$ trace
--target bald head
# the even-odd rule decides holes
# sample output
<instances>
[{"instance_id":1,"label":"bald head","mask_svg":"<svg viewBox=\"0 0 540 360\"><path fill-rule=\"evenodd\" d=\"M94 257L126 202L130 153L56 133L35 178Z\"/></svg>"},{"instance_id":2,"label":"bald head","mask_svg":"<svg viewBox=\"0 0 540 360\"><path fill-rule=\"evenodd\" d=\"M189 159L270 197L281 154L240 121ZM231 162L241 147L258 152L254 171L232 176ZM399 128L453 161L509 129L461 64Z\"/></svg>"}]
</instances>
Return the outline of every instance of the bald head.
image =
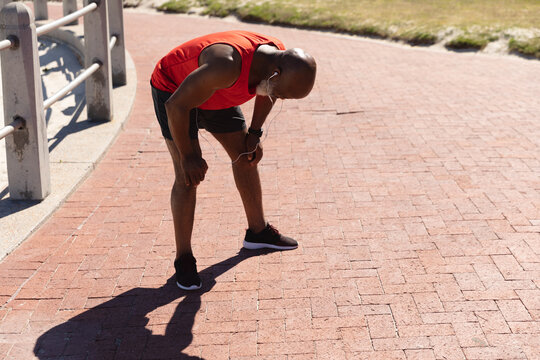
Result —
<instances>
[{"instance_id":1,"label":"bald head","mask_svg":"<svg viewBox=\"0 0 540 360\"><path fill-rule=\"evenodd\" d=\"M311 91L315 82L316 72L316 63L313 57L299 48L292 48L282 52L280 61L281 73L280 75L281 89L285 97L298 99L307 96Z\"/></svg>"}]
</instances>

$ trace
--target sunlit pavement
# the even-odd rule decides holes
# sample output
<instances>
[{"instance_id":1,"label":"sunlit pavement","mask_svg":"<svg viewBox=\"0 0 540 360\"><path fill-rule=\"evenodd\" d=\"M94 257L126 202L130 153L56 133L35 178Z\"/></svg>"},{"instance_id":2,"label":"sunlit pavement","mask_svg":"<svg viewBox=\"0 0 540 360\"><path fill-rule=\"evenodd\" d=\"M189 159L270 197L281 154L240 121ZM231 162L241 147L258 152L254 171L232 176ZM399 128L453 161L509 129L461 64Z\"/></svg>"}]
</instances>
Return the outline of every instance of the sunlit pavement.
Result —
<instances>
[{"instance_id":1,"label":"sunlit pavement","mask_svg":"<svg viewBox=\"0 0 540 360\"><path fill-rule=\"evenodd\" d=\"M92 174L46 223L1 263L0 358L13 359L255 359L538 359L540 346L540 62L508 57L437 52L321 33L184 16L125 11L126 45L137 66L138 85L136 103L125 129ZM302 47L316 57L319 77L311 96L301 100L288 100L272 123L260 167L267 219L283 233L297 238L301 245L296 251L265 253L241 251L246 221L225 153L207 133L201 142L210 170L199 188L193 246L204 285L201 291L187 294L173 285L174 240L168 199L174 171L153 112L149 80L154 65L169 49L186 40L205 33L239 28L267 33L282 39L287 47ZM249 120L251 103L242 108Z\"/></svg>"}]
</instances>

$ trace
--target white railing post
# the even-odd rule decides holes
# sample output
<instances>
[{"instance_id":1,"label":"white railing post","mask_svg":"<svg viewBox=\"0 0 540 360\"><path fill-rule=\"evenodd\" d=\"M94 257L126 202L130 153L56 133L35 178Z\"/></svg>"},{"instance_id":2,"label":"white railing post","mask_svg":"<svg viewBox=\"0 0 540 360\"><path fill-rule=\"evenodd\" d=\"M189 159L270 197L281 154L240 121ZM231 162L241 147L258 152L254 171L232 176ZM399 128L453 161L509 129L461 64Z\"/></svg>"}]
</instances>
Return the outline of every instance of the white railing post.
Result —
<instances>
[{"instance_id":1,"label":"white railing post","mask_svg":"<svg viewBox=\"0 0 540 360\"><path fill-rule=\"evenodd\" d=\"M25 127L17 130L11 135L5 138L8 175L10 198L15 199L24 199L43 200L50 192L50 169L46 125L44 117L42 92L36 31L33 14L29 8L20 2L14 2L5 6L0 13L0 39L10 38L14 40L16 46L0 52L2 67L2 78L4 109L4 121L6 125L18 117L25 119Z\"/></svg>"},{"instance_id":2,"label":"white railing post","mask_svg":"<svg viewBox=\"0 0 540 360\"><path fill-rule=\"evenodd\" d=\"M76 11L77 11L77 0L63 0L63 16L66 16ZM77 19L72 22L66 25L77 25L78 23L78 19Z\"/></svg>"},{"instance_id":3,"label":"white railing post","mask_svg":"<svg viewBox=\"0 0 540 360\"><path fill-rule=\"evenodd\" d=\"M125 50L124 36L123 15L123 4L122 0L108 0L109 8L109 17L110 35L116 37L116 42L114 46L111 50L112 81L114 86L121 86L127 84L126 73Z\"/></svg>"},{"instance_id":4,"label":"white railing post","mask_svg":"<svg viewBox=\"0 0 540 360\"><path fill-rule=\"evenodd\" d=\"M33 0L35 17L35 20L48 20L48 15L47 0Z\"/></svg>"},{"instance_id":5,"label":"white railing post","mask_svg":"<svg viewBox=\"0 0 540 360\"><path fill-rule=\"evenodd\" d=\"M85 0L85 6L92 2L96 2L98 6L96 10L86 15L84 19L85 49L85 67L87 68L97 61L102 65L86 82L86 100L88 118L94 120L104 120L108 121L112 120L113 109L112 106L112 84L111 63L109 45L109 31L108 8L106 0L94 0L96 1Z\"/></svg>"}]
</instances>

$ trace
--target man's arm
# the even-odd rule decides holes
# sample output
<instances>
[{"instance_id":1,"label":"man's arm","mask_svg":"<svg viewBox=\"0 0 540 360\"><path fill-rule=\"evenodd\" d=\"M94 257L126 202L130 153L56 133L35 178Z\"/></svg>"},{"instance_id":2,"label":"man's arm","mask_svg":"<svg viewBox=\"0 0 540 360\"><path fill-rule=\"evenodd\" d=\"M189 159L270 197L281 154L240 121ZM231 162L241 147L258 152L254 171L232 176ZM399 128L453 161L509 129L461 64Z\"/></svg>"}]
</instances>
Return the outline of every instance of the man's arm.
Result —
<instances>
[{"instance_id":1,"label":"man's arm","mask_svg":"<svg viewBox=\"0 0 540 360\"><path fill-rule=\"evenodd\" d=\"M254 110L250 127L254 130L260 130L264 123L273 106L273 102L277 99L273 97L271 102L268 96L257 96L255 100ZM246 142L246 149L248 152L254 150L257 145L257 151L252 154L248 155L249 160L253 166L257 164L261 159L263 155L262 145L260 143L260 139L256 136L248 134Z\"/></svg>"},{"instance_id":2,"label":"man's arm","mask_svg":"<svg viewBox=\"0 0 540 360\"><path fill-rule=\"evenodd\" d=\"M198 185L204 178L207 168L206 163L193 147L192 141L189 137L189 114L190 110L199 106L211 97L216 90L228 87L236 81L240 73L241 68L232 56L206 56L207 60L189 75L185 79L165 104L169 126L173 140L179 151L186 179L186 185Z\"/></svg>"},{"instance_id":3,"label":"man's arm","mask_svg":"<svg viewBox=\"0 0 540 360\"><path fill-rule=\"evenodd\" d=\"M276 102L274 97L271 102L268 96L256 96L253 113L251 125L250 127L255 130L261 129L268 115L272 109L273 105L272 101Z\"/></svg>"}]
</instances>

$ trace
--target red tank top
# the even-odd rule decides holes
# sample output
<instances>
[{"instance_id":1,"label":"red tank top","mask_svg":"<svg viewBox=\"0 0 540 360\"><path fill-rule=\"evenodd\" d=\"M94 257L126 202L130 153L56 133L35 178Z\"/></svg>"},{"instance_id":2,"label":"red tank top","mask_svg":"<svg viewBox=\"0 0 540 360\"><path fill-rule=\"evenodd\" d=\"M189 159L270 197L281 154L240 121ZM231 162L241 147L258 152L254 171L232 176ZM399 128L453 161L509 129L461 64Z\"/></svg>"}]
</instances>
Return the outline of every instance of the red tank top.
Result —
<instances>
[{"instance_id":1,"label":"red tank top","mask_svg":"<svg viewBox=\"0 0 540 360\"><path fill-rule=\"evenodd\" d=\"M272 44L281 50L285 50L283 43L276 38L247 31L228 31L203 36L189 41L173 49L157 63L151 77L152 86L160 90L173 93L187 76L198 67L198 59L201 52L207 47L213 44L222 43L233 46L241 54L242 63L241 74L235 83L229 88L217 90L208 100L199 107L200 109L213 110L224 109L243 104L255 96L254 89L248 89L248 77L254 53L259 46L265 44Z\"/></svg>"}]
</instances>

